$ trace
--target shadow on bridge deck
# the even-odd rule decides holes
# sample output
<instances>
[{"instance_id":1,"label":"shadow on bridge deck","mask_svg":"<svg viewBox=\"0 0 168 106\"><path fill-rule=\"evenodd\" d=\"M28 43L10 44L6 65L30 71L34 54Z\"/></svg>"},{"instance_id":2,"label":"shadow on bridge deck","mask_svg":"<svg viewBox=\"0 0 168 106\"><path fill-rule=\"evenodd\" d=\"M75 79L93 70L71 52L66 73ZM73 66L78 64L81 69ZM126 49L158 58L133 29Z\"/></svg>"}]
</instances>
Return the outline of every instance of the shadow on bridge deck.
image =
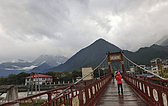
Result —
<instances>
[{"instance_id":1,"label":"shadow on bridge deck","mask_svg":"<svg viewBox=\"0 0 168 106\"><path fill-rule=\"evenodd\" d=\"M104 92L100 98L99 99L96 105L97 106L148 106L129 86L130 85L126 85L128 84L122 79L123 83L123 93L124 91L123 95L118 95L118 91L117 84L116 80L114 78L114 83L111 81L108 87Z\"/></svg>"}]
</instances>

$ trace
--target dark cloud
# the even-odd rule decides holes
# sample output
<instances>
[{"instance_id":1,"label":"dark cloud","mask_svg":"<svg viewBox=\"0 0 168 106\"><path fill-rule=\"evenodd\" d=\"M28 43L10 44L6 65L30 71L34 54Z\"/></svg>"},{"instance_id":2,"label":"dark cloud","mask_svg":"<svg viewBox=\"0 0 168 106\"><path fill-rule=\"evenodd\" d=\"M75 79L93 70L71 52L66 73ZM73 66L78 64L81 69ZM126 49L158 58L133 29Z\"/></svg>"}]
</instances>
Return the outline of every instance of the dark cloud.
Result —
<instances>
[{"instance_id":1,"label":"dark cloud","mask_svg":"<svg viewBox=\"0 0 168 106\"><path fill-rule=\"evenodd\" d=\"M168 27L168 11L168 1L166 0L127 0L117 1L119 0L106 0L102 1L92 0L38 0L9 0L11 1L4 0L0 0L0 43L1 41L0 49L2 52L0 53L1 61L5 60L9 60L13 58L20 58L27 59L31 60L37 57L41 54L54 54L58 55L71 56L82 48L87 46L97 39L99 38L103 38L116 45L123 49L133 50L134 51L138 49L143 46L149 46L154 43L168 33L167 29Z\"/></svg>"}]
</instances>

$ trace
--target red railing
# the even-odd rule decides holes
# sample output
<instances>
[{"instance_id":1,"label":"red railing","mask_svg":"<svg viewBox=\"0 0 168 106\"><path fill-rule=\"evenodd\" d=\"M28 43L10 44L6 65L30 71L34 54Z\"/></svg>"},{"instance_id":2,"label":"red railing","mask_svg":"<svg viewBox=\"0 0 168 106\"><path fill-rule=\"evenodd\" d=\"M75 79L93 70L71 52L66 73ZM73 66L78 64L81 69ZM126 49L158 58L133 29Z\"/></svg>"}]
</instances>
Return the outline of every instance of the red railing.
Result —
<instances>
[{"instance_id":1,"label":"red railing","mask_svg":"<svg viewBox=\"0 0 168 106\"><path fill-rule=\"evenodd\" d=\"M78 106L92 106L96 104L97 102L97 101L102 94L104 90L105 90L111 79L111 77L109 74L98 78L94 78L90 80L82 81L78 83L67 86L52 90L34 95L23 98L17 100L11 101L7 103L1 104L1 106L7 106L18 103L28 103L29 105L33 105L35 102L36 98L40 98L41 96L48 95L48 99L42 104L40 105L43 106L47 106L45 105L54 106L75 106L73 105Z\"/></svg>"},{"instance_id":2,"label":"red railing","mask_svg":"<svg viewBox=\"0 0 168 106\"><path fill-rule=\"evenodd\" d=\"M130 85L137 94L147 103L149 104L147 105L154 106L168 106L168 100L167 102L168 94L168 80L159 79L155 78L141 77L137 78L137 77L130 76L126 74L124 74L123 77L125 81L126 81L128 85Z\"/></svg>"}]
</instances>

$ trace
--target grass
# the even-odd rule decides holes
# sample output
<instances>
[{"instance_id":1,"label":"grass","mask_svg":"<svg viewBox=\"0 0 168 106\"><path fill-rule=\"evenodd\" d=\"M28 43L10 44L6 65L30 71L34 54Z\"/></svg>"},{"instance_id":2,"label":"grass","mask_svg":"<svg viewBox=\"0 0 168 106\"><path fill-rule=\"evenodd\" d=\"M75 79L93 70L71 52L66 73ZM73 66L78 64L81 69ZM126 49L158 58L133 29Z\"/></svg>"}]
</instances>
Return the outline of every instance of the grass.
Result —
<instances>
[{"instance_id":1,"label":"grass","mask_svg":"<svg viewBox=\"0 0 168 106\"><path fill-rule=\"evenodd\" d=\"M40 99L37 99L37 104L35 99L34 101L33 99L33 103L31 100L27 100L27 102L20 102L19 105L22 106L29 106L31 104L34 106L39 106L43 104L43 103L47 101L46 99L41 99L41 102Z\"/></svg>"}]
</instances>

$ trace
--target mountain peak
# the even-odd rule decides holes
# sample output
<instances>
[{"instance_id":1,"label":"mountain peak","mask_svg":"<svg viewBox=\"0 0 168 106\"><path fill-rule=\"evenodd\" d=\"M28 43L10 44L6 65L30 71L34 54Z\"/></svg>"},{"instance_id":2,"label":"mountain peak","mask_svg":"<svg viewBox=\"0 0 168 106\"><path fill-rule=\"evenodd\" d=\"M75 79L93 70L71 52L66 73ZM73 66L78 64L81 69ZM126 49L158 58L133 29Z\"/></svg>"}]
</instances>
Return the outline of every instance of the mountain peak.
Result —
<instances>
[{"instance_id":1,"label":"mountain peak","mask_svg":"<svg viewBox=\"0 0 168 106\"><path fill-rule=\"evenodd\" d=\"M97 40L90 45L82 49L74 55L68 60L65 63L53 68L47 71L65 71L65 70L70 72L74 70L81 70L81 67L85 67L92 66L93 68L95 67L105 58L106 54L106 53L111 52L119 52L121 49L114 45L101 38Z\"/></svg>"},{"instance_id":2,"label":"mountain peak","mask_svg":"<svg viewBox=\"0 0 168 106\"><path fill-rule=\"evenodd\" d=\"M47 55L40 55L38 58L33 61L33 65L34 64L38 66L40 65L45 61L48 65L53 66L53 67L65 62L68 58L64 57L65 56L61 56Z\"/></svg>"},{"instance_id":3,"label":"mountain peak","mask_svg":"<svg viewBox=\"0 0 168 106\"><path fill-rule=\"evenodd\" d=\"M93 43L102 42L107 42L105 39L101 38L97 40ZM108 41L108 43L109 43L109 42Z\"/></svg>"},{"instance_id":4,"label":"mountain peak","mask_svg":"<svg viewBox=\"0 0 168 106\"><path fill-rule=\"evenodd\" d=\"M118 47L111 43L101 38L92 43L91 45L85 48L90 48L90 49L97 49L98 52L100 49L103 50L107 52L107 50L112 52L119 52L122 49L118 48ZM111 48L111 50L109 48ZM109 50L108 49L109 49Z\"/></svg>"},{"instance_id":5,"label":"mountain peak","mask_svg":"<svg viewBox=\"0 0 168 106\"><path fill-rule=\"evenodd\" d=\"M106 41L102 38L97 39L99 40L95 40L98 41Z\"/></svg>"}]
</instances>

